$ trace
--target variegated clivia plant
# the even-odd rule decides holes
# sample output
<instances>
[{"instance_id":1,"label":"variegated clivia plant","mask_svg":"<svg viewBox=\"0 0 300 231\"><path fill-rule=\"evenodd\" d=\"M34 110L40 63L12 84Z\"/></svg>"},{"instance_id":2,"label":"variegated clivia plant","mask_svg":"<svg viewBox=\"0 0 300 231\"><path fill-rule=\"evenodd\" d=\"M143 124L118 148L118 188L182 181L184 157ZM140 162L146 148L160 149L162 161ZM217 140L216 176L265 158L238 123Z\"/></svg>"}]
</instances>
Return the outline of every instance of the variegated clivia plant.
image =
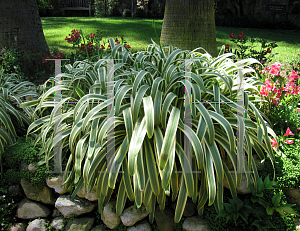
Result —
<instances>
[{"instance_id":1,"label":"variegated clivia plant","mask_svg":"<svg viewBox=\"0 0 300 231\"><path fill-rule=\"evenodd\" d=\"M268 126L267 119L253 104L259 97L253 94L261 83L250 65L258 62L253 59L234 61L230 58L233 54L224 53L224 47L217 59L204 52L180 50L169 46L163 48L154 43L148 46L147 50L133 54L121 44L117 45L110 39L112 50L110 55L94 63L84 60L67 66L69 73L60 74L62 80L60 85L54 87L54 77L48 80L53 86L42 94L38 100L22 104L23 107L36 106L36 113L41 117L33 122L28 129L28 133L38 133L37 141L42 141L44 147L47 165L54 156L54 146L62 142L63 153L68 159L64 174L65 185L74 185L73 196L84 185L89 191L96 186L100 211L108 203L114 190L118 190L116 208L117 216L122 213L127 198L138 206L144 205L149 213L150 222L153 222L156 203L164 210L166 196L170 195L173 201L177 200L174 221L180 222L188 196L198 205L197 210L201 214L207 201L219 212L223 207L223 178L227 177L233 197L237 197L236 188L240 183L244 171L248 181L252 180L255 186L259 177L252 155L253 149L262 160L266 153L274 161L271 138L276 136L272 129ZM190 126L185 125L185 108L188 101L192 104ZM234 165L235 182L224 162L225 155ZM60 135L54 136L55 122L61 120ZM54 94L61 90L61 102L55 105ZM185 142L189 142L191 149L191 159L185 152ZM45 116L41 113L44 108L53 108L51 115ZM238 129L244 133L236 147L236 135ZM239 91L243 93L243 104L237 104ZM248 77L244 80L242 88L239 78L247 73ZM238 154L237 150L244 147L245 155ZM114 66L109 65L110 59L114 59ZM188 63L190 68L189 72L185 71ZM109 79L113 70L113 80ZM57 116L58 109L62 112Z\"/></svg>"}]
</instances>

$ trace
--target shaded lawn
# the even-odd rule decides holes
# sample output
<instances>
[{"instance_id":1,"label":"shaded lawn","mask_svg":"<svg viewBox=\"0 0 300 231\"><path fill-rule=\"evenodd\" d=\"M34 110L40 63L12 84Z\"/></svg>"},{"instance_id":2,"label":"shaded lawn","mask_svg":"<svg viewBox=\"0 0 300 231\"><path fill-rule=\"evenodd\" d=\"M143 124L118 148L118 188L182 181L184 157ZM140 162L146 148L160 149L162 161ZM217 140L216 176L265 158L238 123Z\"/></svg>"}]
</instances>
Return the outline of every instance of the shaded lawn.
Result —
<instances>
[{"instance_id":1,"label":"shaded lawn","mask_svg":"<svg viewBox=\"0 0 300 231\"><path fill-rule=\"evenodd\" d=\"M152 38L157 44L159 41L159 37L161 32L163 20L142 19L136 18L127 18L117 17L105 18L83 17L51 17L42 19L43 28L47 43L52 50L55 47L64 52L71 52L72 45L67 43L64 39L70 34L72 29L82 29L84 34L95 33L97 29L101 29L105 31L109 31L109 37L104 38L107 43L107 38L115 38L117 34L124 34L126 40L131 47L132 52L135 52L139 50L145 50L150 43ZM244 33L246 37L259 38L263 38L270 42L277 41L278 47L274 49L274 52L279 54L273 59L276 61L286 62L294 58L297 58L297 54L300 53L300 30L295 30L291 31L274 29L237 28L225 27L216 27L217 43L218 49L225 44L229 44L232 48L234 44L230 41L229 34L232 33L239 34L240 32Z\"/></svg>"}]
</instances>

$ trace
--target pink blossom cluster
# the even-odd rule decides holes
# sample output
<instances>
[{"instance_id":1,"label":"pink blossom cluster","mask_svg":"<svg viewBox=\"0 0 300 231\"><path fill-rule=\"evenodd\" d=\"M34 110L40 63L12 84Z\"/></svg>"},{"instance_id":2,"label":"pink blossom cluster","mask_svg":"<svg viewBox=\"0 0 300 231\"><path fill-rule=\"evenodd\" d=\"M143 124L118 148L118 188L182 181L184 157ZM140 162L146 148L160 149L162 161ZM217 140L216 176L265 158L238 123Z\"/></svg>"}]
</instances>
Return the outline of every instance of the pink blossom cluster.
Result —
<instances>
[{"instance_id":1,"label":"pink blossom cluster","mask_svg":"<svg viewBox=\"0 0 300 231\"><path fill-rule=\"evenodd\" d=\"M285 77L281 76L280 73L280 68L281 64L277 62L273 64L271 68L265 67L265 70L264 70L260 72L268 77L265 81L265 86L262 86L261 91L260 89L260 94L267 97L270 97L271 101L278 106L280 99L280 98L283 94L283 96L290 94L298 95L300 90L300 86L296 86L295 81L295 80L299 78L299 76L297 72L293 70L292 73Z\"/></svg>"}]
</instances>

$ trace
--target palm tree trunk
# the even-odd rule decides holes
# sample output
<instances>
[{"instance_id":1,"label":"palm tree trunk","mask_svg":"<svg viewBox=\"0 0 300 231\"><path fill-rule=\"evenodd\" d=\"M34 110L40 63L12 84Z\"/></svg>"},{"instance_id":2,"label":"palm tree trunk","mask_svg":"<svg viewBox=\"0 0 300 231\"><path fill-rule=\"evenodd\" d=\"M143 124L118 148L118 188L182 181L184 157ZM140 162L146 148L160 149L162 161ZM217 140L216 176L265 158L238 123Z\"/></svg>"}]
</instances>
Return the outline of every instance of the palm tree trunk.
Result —
<instances>
[{"instance_id":1,"label":"palm tree trunk","mask_svg":"<svg viewBox=\"0 0 300 231\"><path fill-rule=\"evenodd\" d=\"M163 45L165 42L167 46L170 44L175 46L181 49L185 49L192 50L196 48L201 47L208 51L211 55L215 56L217 55L216 38L216 34L214 14L214 0L166 0L165 11L160 41Z\"/></svg>"}]
</instances>

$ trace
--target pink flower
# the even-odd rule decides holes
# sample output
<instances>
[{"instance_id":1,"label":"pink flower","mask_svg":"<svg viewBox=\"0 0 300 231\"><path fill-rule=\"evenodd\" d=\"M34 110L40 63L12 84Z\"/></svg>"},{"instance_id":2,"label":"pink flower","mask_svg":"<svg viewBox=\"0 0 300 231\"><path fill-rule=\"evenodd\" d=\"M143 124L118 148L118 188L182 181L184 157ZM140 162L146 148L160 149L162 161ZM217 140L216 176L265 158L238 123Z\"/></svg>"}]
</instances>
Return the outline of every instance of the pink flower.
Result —
<instances>
[{"instance_id":1,"label":"pink flower","mask_svg":"<svg viewBox=\"0 0 300 231\"><path fill-rule=\"evenodd\" d=\"M291 131L289 127L288 126L286 133L282 136L294 135Z\"/></svg>"},{"instance_id":2,"label":"pink flower","mask_svg":"<svg viewBox=\"0 0 300 231\"><path fill-rule=\"evenodd\" d=\"M235 36L234 32L233 34L232 32L230 35L230 39L231 37L233 39Z\"/></svg>"},{"instance_id":3,"label":"pink flower","mask_svg":"<svg viewBox=\"0 0 300 231\"><path fill-rule=\"evenodd\" d=\"M285 140L284 142L288 144L291 144L295 142L292 140Z\"/></svg>"},{"instance_id":4,"label":"pink flower","mask_svg":"<svg viewBox=\"0 0 300 231\"><path fill-rule=\"evenodd\" d=\"M300 127L297 127L297 130L300 130Z\"/></svg>"},{"instance_id":5,"label":"pink flower","mask_svg":"<svg viewBox=\"0 0 300 231\"><path fill-rule=\"evenodd\" d=\"M271 146L276 148L277 150L278 146L278 145L274 137L273 139L272 137Z\"/></svg>"},{"instance_id":6,"label":"pink flower","mask_svg":"<svg viewBox=\"0 0 300 231\"><path fill-rule=\"evenodd\" d=\"M268 77L265 81L265 84L268 90L271 91L274 89L274 84L270 82L269 78Z\"/></svg>"},{"instance_id":7,"label":"pink flower","mask_svg":"<svg viewBox=\"0 0 300 231\"><path fill-rule=\"evenodd\" d=\"M297 75L298 73L293 70L291 76L288 78L291 79L292 81L299 78L299 75Z\"/></svg>"},{"instance_id":8,"label":"pink flower","mask_svg":"<svg viewBox=\"0 0 300 231\"><path fill-rule=\"evenodd\" d=\"M275 62L272 66L270 73L270 74L278 76L279 74L279 72L281 64L277 62Z\"/></svg>"},{"instance_id":9,"label":"pink flower","mask_svg":"<svg viewBox=\"0 0 300 231\"><path fill-rule=\"evenodd\" d=\"M297 112L300 112L300 108L299 109L298 107Z\"/></svg>"}]
</instances>

